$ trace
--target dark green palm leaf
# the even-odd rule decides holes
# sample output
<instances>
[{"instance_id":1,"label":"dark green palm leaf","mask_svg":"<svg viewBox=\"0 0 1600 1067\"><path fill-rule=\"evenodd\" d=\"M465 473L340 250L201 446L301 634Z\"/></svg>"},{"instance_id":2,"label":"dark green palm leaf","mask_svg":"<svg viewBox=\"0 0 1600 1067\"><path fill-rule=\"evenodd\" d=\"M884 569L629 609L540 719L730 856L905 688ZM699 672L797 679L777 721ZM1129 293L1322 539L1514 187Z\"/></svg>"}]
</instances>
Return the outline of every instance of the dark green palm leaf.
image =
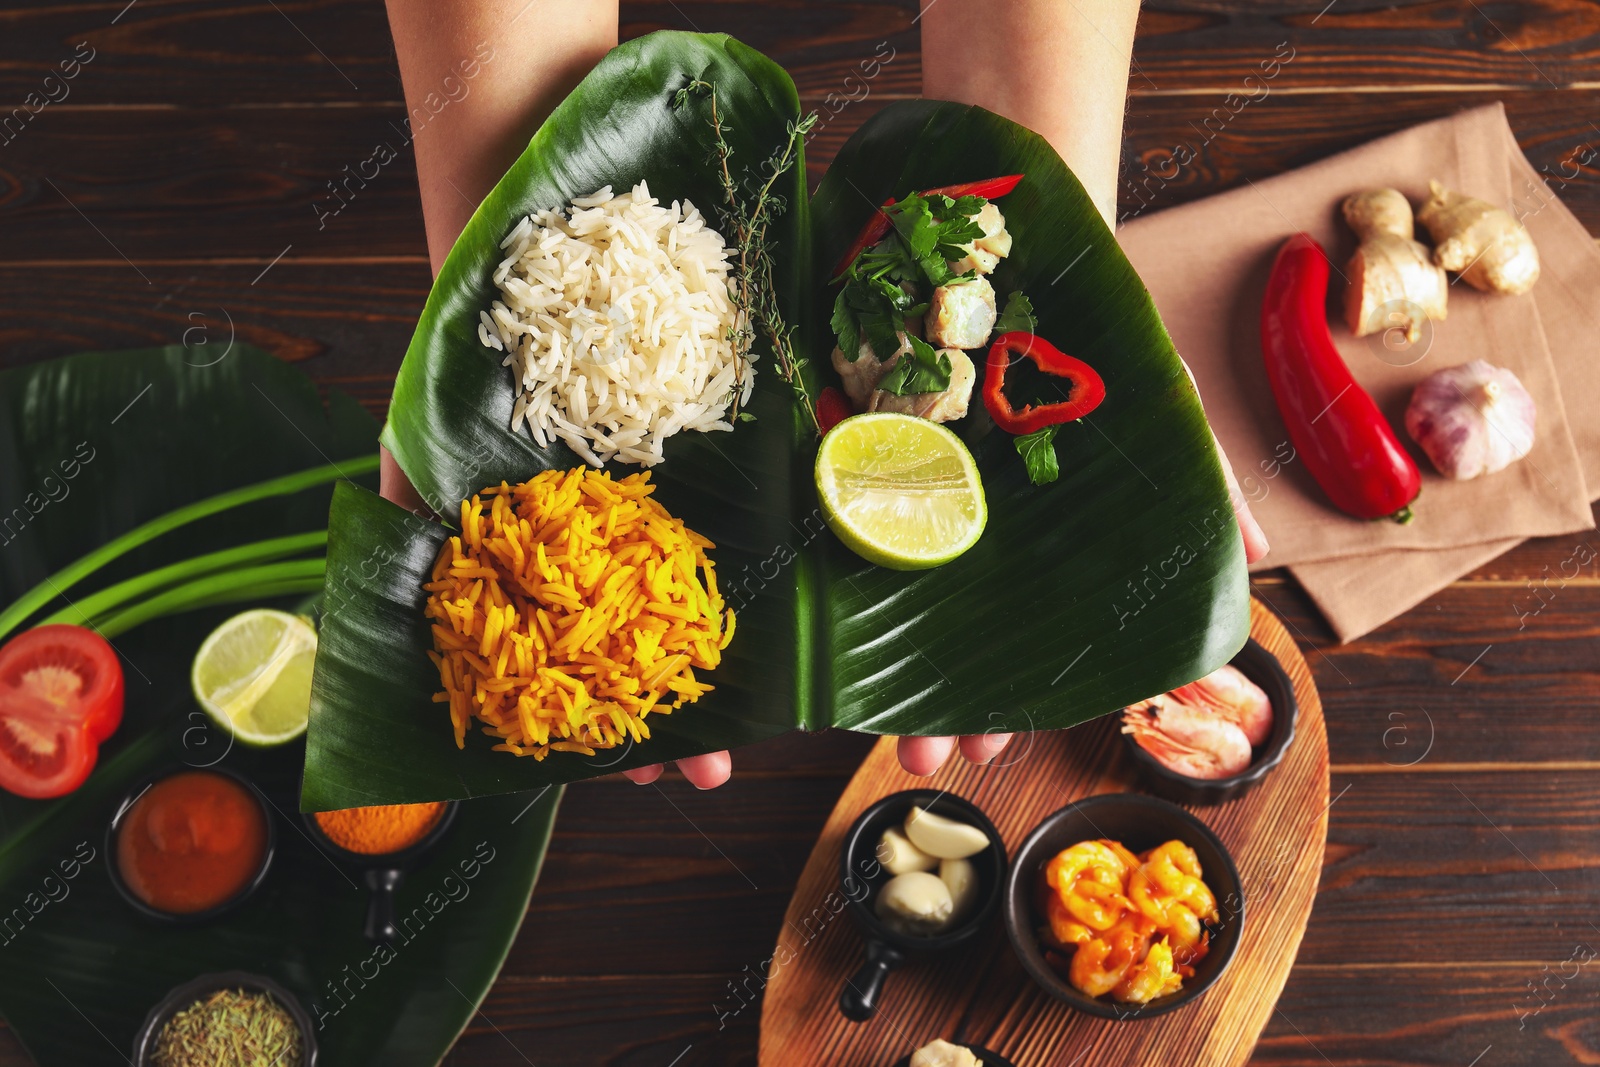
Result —
<instances>
[{"instance_id":1,"label":"dark green palm leaf","mask_svg":"<svg viewBox=\"0 0 1600 1067\"><path fill-rule=\"evenodd\" d=\"M1248 632L1248 594L1242 547L1218 457L1196 394L1147 292L1074 175L1043 138L984 109L930 101L904 101L879 112L845 145L814 196L816 288L879 203L918 190L1009 174L1027 175L1017 189L999 202L1015 244L992 278L998 295L1023 290L1037 311L1038 334L1099 370L1108 395L1096 412L1056 434L1061 477L1042 488L1031 484L1010 435L996 430L976 398L958 429L979 463L989 507L989 523L978 545L950 564L916 574L867 565L830 537L818 538L828 605L822 691L835 694L831 724L878 733L940 734L1066 727L1194 679L1225 663L1242 645ZM827 351L826 323L818 321L813 351Z\"/></svg>"},{"instance_id":2,"label":"dark green palm leaf","mask_svg":"<svg viewBox=\"0 0 1600 1067\"><path fill-rule=\"evenodd\" d=\"M763 739L793 728L799 699L795 654L801 568L770 569L773 548L795 537L788 524L799 482L809 494L810 477L797 446L803 439L795 404L763 355L750 411L756 417L730 433L682 433L666 442L666 461L652 469L659 501L718 546L714 556L722 582L759 580L764 565L777 578L739 614L738 635L714 676L715 692L672 716L651 715L649 743L588 758L566 753L539 763L489 751L491 742L473 732L465 752L456 751L446 711L430 700L439 683L425 653L431 646L420 589L446 531L364 492L341 490L330 519L329 610L318 657L303 804L310 809L399 800L473 796L572 780ZM676 96L694 79L714 85L737 176L748 184L788 143L800 110L793 83L771 60L727 37L663 32L624 45L607 56L542 126L522 156L480 206L440 271L400 374L383 439L427 501L452 522L463 495L503 480L522 482L541 469L582 465L562 444L540 450L525 431L511 432L512 374L478 339L478 316L496 296L490 276L504 237L522 217L610 185L620 192L645 179L659 200L689 199L712 221L724 194L713 164L715 142L705 95ZM809 235L802 165L782 183L786 206L774 228L781 299L797 322Z\"/></svg>"},{"instance_id":3,"label":"dark green palm leaf","mask_svg":"<svg viewBox=\"0 0 1600 1067\"><path fill-rule=\"evenodd\" d=\"M467 804L441 846L401 889L401 911L427 913L392 961L376 969L362 931L367 897L305 840L296 811L303 747L245 751L210 729L189 692L190 659L209 630L235 607L164 618L116 638L128 688L125 718L86 785L58 801L29 801L0 792L0 1012L42 1067L124 1066L144 1013L172 987L203 973L240 968L274 977L324 1018L318 1036L325 1064L431 1064L438 1062L492 982L522 916L546 843L559 790L538 798L509 796ZM325 407L308 377L264 353L238 346L219 362L177 347L86 355L0 372L0 525L0 605L91 548L176 507L264 479L373 453L378 426L356 403L334 392ZM252 777L277 807L278 854L262 890L235 913L199 927L175 928L139 916L117 896L106 873L106 824L123 795L141 779L169 768L220 764ZM68 591L75 601L117 580L225 547L325 526L331 487L325 484L305 492L231 510L162 535ZM495 853L478 878L465 883L459 864L475 856L480 841ZM460 896L464 884L472 899L432 910L427 895ZM39 618L67 603L62 598L40 610Z\"/></svg>"},{"instance_id":4,"label":"dark green palm leaf","mask_svg":"<svg viewBox=\"0 0 1600 1067\"><path fill-rule=\"evenodd\" d=\"M667 717L652 716L649 742L589 758L557 753L542 762L490 752L490 740L473 734L457 752L430 663L421 584L447 530L353 489L340 490L331 522L328 601L336 609L319 654L303 803L310 807L470 795L572 780L754 740L791 727L839 726L881 733L940 734L1064 727L1205 674L1242 646L1249 620L1243 554L1217 456L1196 397L1148 295L1076 179L1041 138L981 109L924 102L892 103L848 142L810 203L812 234L789 234L777 250L785 273L806 283L784 295L813 368L828 368L827 269L881 201L916 189L1022 171L1028 178L1002 203L1017 244L995 280L1000 292L1027 290L1044 336L1100 369L1110 394L1099 411L1057 434L1061 477L1044 488L1031 485L1010 436L995 430L976 399L960 430L982 467L990 510L989 529L973 551L937 570L911 574L872 567L845 550L824 527L811 482L814 441L801 432L790 395L764 359L752 409L759 418L730 434L681 434L655 471L661 503L715 541L720 583L741 616L738 632L706 698ZM746 157L771 153L796 119L792 85L776 67L728 39L661 33L618 48L567 100L480 209L442 271L403 369L385 438L425 495L451 517L463 493L577 461L563 449L540 450L510 430L511 376L477 340L477 315L494 297L489 278L500 240L522 215L600 188L647 178L655 195L716 202L706 119L674 104L674 91L696 76L714 83ZM806 222L799 191L785 226Z\"/></svg>"}]
</instances>

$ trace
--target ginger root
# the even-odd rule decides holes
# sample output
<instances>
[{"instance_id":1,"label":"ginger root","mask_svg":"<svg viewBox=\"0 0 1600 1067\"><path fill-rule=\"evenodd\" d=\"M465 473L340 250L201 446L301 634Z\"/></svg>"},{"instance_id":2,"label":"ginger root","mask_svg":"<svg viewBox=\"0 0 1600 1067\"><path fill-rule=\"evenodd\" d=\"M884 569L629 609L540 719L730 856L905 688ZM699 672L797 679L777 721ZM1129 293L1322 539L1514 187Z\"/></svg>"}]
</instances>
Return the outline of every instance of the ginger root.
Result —
<instances>
[{"instance_id":1,"label":"ginger root","mask_svg":"<svg viewBox=\"0 0 1600 1067\"><path fill-rule=\"evenodd\" d=\"M1457 273L1471 285L1480 290L1518 295L1531 289L1540 275L1539 257L1528 230L1509 213L1486 202L1449 190L1436 180L1430 182L1431 197L1418 212L1418 218L1428 230L1435 244L1433 261L1441 267Z\"/></svg>"},{"instance_id":2,"label":"ginger root","mask_svg":"<svg viewBox=\"0 0 1600 1067\"><path fill-rule=\"evenodd\" d=\"M1431 261L1427 248L1415 240L1411 206L1403 194L1392 188L1366 190L1348 197L1342 205L1343 216L1360 241L1346 268L1345 318L1352 333L1359 337L1393 328L1403 328L1408 342L1417 342L1424 321L1445 319L1448 288L1445 271Z\"/></svg>"}]
</instances>

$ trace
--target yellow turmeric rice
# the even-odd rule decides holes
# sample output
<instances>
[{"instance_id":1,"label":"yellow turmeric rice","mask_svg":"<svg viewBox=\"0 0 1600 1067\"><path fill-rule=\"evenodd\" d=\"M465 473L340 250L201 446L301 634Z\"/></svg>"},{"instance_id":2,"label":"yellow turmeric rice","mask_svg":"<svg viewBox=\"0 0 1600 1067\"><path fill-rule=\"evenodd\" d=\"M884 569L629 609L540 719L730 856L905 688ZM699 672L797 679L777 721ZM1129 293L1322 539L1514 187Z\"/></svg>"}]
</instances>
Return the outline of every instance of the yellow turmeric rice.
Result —
<instances>
[{"instance_id":1,"label":"yellow turmeric rice","mask_svg":"<svg viewBox=\"0 0 1600 1067\"><path fill-rule=\"evenodd\" d=\"M425 590L442 690L433 700L448 703L458 748L473 718L498 742L493 748L542 760L551 750L589 753L649 737L646 715L674 710L713 689L694 674L715 668L734 631L734 613L725 607L706 551L715 545L684 526L653 499L648 471L613 481L608 473L583 468L542 472L527 483L488 489L461 504L460 533L443 544Z\"/></svg>"}]
</instances>

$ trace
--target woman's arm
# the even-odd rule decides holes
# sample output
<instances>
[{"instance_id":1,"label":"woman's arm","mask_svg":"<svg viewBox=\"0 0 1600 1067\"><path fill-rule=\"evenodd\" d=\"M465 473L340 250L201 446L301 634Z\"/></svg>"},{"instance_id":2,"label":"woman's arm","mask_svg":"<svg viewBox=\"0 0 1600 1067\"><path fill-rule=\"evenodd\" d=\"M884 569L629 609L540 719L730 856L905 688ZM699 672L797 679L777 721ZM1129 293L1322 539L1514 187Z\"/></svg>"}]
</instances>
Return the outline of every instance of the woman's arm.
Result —
<instances>
[{"instance_id":1,"label":"woman's arm","mask_svg":"<svg viewBox=\"0 0 1600 1067\"><path fill-rule=\"evenodd\" d=\"M431 266L436 273L476 207L523 150L543 119L618 41L618 0L388 0L388 12L410 120ZM679 762L685 777L703 789L727 779L732 763L725 751ZM410 509L423 505L390 454L384 451L381 475L382 495ZM650 781L661 773L660 766L629 772L636 781Z\"/></svg>"},{"instance_id":2,"label":"woman's arm","mask_svg":"<svg viewBox=\"0 0 1600 1067\"><path fill-rule=\"evenodd\" d=\"M388 14L401 75L416 163L431 267L435 274L477 205L521 152L545 116L618 40L618 0L388 0ZM381 451L381 495L413 511L425 508L389 452Z\"/></svg>"},{"instance_id":3,"label":"woman's arm","mask_svg":"<svg viewBox=\"0 0 1600 1067\"><path fill-rule=\"evenodd\" d=\"M545 117L618 40L618 0L388 0L388 12L414 137L414 148L431 264L436 272L475 208L522 151ZM464 77L464 64L475 64L476 75Z\"/></svg>"},{"instance_id":4,"label":"woman's arm","mask_svg":"<svg viewBox=\"0 0 1600 1067\"><path fill-rule=\"evenodd\" d=\"M982 106L1042 134L1053 146L1084 185L1109 225L1114 227L1125 99L1139 4L1135 0L921 0L923 96Z\"/></svg>"},{"instance_id":5,"label":"woman's arm","mask_svg":"<svg viewBox=\"0 0 1600 1067\"><path fill-rule=\"evenodd\" d=\"M921 0L923 96L982 106L1044 135L1080 180L1110 228L1114 230L1127 84L1139 7L1136 0ZM958 739L948 737L906 737L899 742L899 759L907 772L930 775L947 759ZM1224 466L1249 560L1264 555L1268 547L1224 460ZM993 734L959 738L962 755L976 763L991 760L1010 740L1010 735Z\"/></svg>"}]
</instances>

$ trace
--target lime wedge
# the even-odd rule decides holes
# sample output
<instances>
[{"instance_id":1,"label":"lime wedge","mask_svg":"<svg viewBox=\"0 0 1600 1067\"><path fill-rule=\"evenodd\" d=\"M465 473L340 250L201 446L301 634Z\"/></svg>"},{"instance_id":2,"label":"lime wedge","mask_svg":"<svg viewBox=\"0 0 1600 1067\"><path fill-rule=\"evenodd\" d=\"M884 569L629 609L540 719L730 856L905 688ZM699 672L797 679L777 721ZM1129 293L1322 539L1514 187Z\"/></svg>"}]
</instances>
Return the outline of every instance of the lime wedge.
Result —
<instances>
[{"instance_id":1,"label":"lime wedge","mask_svg":"<svg viewBox=\"0 0 1600 1067\"><path fill-rule=\"evenodd\" d=\"M815 479L825 518L834 532L847 546L867 560L894 570L929 569L956 558L976 543L985 526L987 515L981 480L974 459L956 435L939 424L911 415L881 412L858 415L841 421L824 436L816 460Z\"/></svg>"},{"instance_id":2,"label":"lime wedge","mask_svg":"<svg viewBox=\"0 0 1600 1067\"><path fill-rule=\"evenodd\" d=\"M246 744L265 747L284 743L303 734L308 724L312 672L317 646L317 633L307 619L278 610L256 609L231 617L210 634L195 656L190 677L196 699L217 724Z\"/></svg>"}]
</instances>

